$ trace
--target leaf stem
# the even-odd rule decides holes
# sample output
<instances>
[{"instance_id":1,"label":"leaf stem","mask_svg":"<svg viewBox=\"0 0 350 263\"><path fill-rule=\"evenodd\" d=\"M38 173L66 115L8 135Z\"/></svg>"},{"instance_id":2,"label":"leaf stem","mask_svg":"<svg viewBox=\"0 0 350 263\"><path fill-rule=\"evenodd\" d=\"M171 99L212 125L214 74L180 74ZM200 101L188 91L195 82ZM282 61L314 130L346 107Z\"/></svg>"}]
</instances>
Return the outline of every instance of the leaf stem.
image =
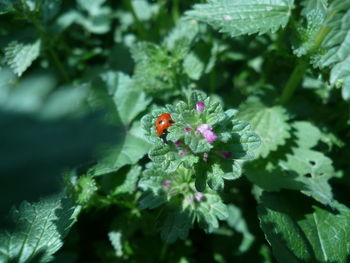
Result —
<instances>
[{"instance_id":1,"label":"leaf stem","mask_svg":"<svg viewBox=\"0 0 350 263\"><path fill-rule=\"evenodd\" d=\"M283 104L287 104L293 95L297 87L300 83L305 73L308 64L303 60L301 60L294 69L290 77L287 82L286 86L284 88L280 98L280 103Z\"/></svg>"},{"instance_id":2,"label":"leaf stem","mask_svg":"<svg viewBox=\"0 0 350 263\"><path fill-rule=\"evenodd\" d=\"M70 82L70 78L62 63L60 61L56 53L52 47L48 47L48 51L53 60L53 61L57 68L59 70L65 81L66 82Z\"/></svg>"}]
</instances>

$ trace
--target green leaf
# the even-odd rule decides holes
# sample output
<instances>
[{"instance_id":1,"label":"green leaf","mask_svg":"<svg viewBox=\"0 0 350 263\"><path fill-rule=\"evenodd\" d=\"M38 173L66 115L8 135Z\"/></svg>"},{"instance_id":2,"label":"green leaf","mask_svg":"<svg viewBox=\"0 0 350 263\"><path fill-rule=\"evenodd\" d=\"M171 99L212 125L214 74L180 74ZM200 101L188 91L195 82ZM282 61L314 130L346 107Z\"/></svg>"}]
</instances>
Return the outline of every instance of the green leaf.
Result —
<instances>
[{"instance_id":1,"label":"green leaf","mask_svg":"<svg viewBox=\"0 0 350 263\"><path fill-rule=\"evenodd\" d=\"M21 42L21 43L16 41L10 42L4 50L5 54L4 58L6 62L17 75L20 76L27 70L35 59L39 56L41 47L41 40L37 40L32 42Z\"/></svg>"},{"instance_id":2,"label":"green leaf","mask_svg":"<svg viewBox=\"0 0 350 263\"><path fill-rule=\"evenodd\" d=\"M331 187L328 182L332 178L336 176L336 174L332 165L332 160L327 157L320 152L301 148L292 148L292 152L286 155L286 160L272 160L266 163L264 162L251 163L246 166L246 174L249 180L250 180L261 188L268 191L278 191L281 189L288 189L299 190L306 195L312 197L323 204L333 206L334 201Z\"/></svg>"},{"instance_id":3,"label":"green leaf","mask_svg":"<svg viewBox=\"0 0 350 263\"><path fill-rule=\"evenodd\" d=\"M227 207L228 211L228 217L226 220L229 226L236 231L242 234L243 238L241 243L238 249L240 253L244 253L245 252L251 247L253 242L254 242L254 237L250 232L248 228L247 223L244 218L240 209L237 207L231 204L230 203Z\"/></svg>"},{"instance_id":4,"label":"green leaf","mask_svg":"<svg viewBox=\"0 0 350 263\"><path fill-rule=\"evenodd\" d=\"M142 21L147 21L151 19L155 14L156 16L159 10L159 5L152 3L150 3L146 0L132 0L131 2L132 6L135 11L137 18L141 20Z\"/></svg>"},{"instance_id":5,"label":"green leaf","mask_svg":"<svg viewBox=\"0 0 350 263\"><path fill-rule=\"evenodd\" d=\"M122 257L124 253L123 252L122 235L121 231L112 231L108 233L108 235L109 239L114 249L116 257Z\"/></svg>"},{"instance_id":6,"label":"green leaf","mask_svg":"<svg viewBox=\"0 0 350 263\"><path fill-rule=\"evenodd\" d=\"M109 92L113 94L113 99L115 103L120 118L125 126L128 126L138 115L140 113L145 110L148 105L151 101L151 99L147 97L145 93L138 90L132 89L132 80L126 74L119 72L117 73L109 71L110 72L104 72L101 77L107 85Z\"/></svg>"},{"instance_id":7,"label":"green leaf","mask_svg":"<svg viewBox=\"0 0 350 263\"><path fill-rule=\"evenodd\" d=\"M199 31L199 24L195 21L190 21L183 19L179 19L174 28L167 36L164 40L162 44L166 47L167 50L172 52L177 58L182 59L189 53L191 48L195 43L198 39Z\"/></svg>"},{"instance_id":8,"label":"green leaf","mask_svg":"<svg viewBox=\"0 0 350 263\"><path fill-rule=\"evenodd\" d=\"M198 207L195 211L195 214L200 225L206 232L210 233L219 227L219 220L226 220L229 216L227 207L222 201L220 197L216 194L209 194L209 193L204 195L205 197L204 201L200 202Z\"/></svg>"},{"instance_id":9,"label":"green leaf","mask_svg":"<svg viewBox=\"0 0 350 263\"><path fill-rule=\"evenodd\" d=\"M220 168L218 164L214 164L212 167L212 172L209 172L208 175L208 184L210 188L216 191L221 191L224 187L224 181L223 179L224 173Z\"/></svg>"},{"instance_id":10,"label":"green leaf","mask_svg":"<svg viewBox=\"0 0 350 263\"><path fill-rule=\"evenodd\" d=\"M248 121L251 125L253 130L260 136L261 140L261 145L256 152L256 154L264 158L268 156L271 151L277 150L278 146L283 145L286 139L290 137L290 132L289 134L290 127L288 123L287 124L288 118L286 111L283 107L279 106L274 106L270 107L264 104L256 97L251 97L248 101L241 106L236 118Z\"/></svg>"},{"instance_id":11,"label":"green leaf","mask_svg":"<svg viewBox=\"0 0 350 263\"><path fill-rule=\"evenodd\" d=\"M173 243L179 238L183 240L187 238L189 230L192 226L193 217L191 215L188 211L183 211L176 209L171 209L165 210L162 216L161 222L159 226L159 229L161 233L161 237L165 242L169 243Z\"/></svg>"},{"instance_id":12,"label":"green leaf","mask_svg":"<svg viewBox=\"0 0 350 263\"><path fill-rule=\"evenodd\" d=\"M271 245L275 256L279 262L288 263L293 262L335 262L346 263L350 252L350 248L346 245L350 237L350 230L348 222L350 218L350 210L343 205L337 204L337 211L331 211L317 206L313 206L311 211L303 211L298 201L290 197L280 194L270 194L264 193L260 199L261 203L258 208L258 213L261 227L263 230L268 241Z\"/></svg>"},{"instance_id":13,"label":"green leaf","mask_svg":"<svg viewBox=\"0 0 350 263\"><path fill-rule=\"evenodd\" d=\"M318 201L325 204L332 204L333 198L332 190L328 182L329 179L335 176L335 172L332 164L332 160L322 154L322 153L311 150L303 149L299 148L293 150L293 154L287 154L286 161L280 161L279 164L283 169L290 173L296 173L298 176L298 182L304 183L306 187L302 192L314 198Z\"/></svg>"},{"instance_id":14,"label":"green leaf","mask_svg":"<svg viewBox=\"0 0 350 263\"><path fill-rule=\"evenodd\" d=\"M316 146L318 142L322 139L322 135L323 135L320 130L316 126L309 122L305 121L297 121L292 124L293 128L296 129L295 134L298 140L297 141L298 146L302 148L306 148L310 149L315 146Z\"/></svg>"},{"instance_id":15,"label":"green leaf","mask_svg":"<svg viewBox=\"0 0 350 263\"><path fill-rule=\"evenodd\" d=\"M199 80L203 72L204 68L204 63L193 53L189 53L184 60L183 65L185 73L192 79L195 80Z\"/></svg>"},{"instance_id":16,"label":"green leaf","mask_svg":"<svg viewBox=\"0 0 350 263\"><path fill-rule=\"evenodd\" d=\"M256 33L263 34L269 32L275 32L281 27L285 27L288 22L293 4L293 0L277 0L273 1L267 0L211 0L206 4L195 4L194 9L186 13L190 18L198 20L219 28L221 32L227 33L234 37L245 34L251 34Z\"/></svg>"},{"instance_id":17,"label":"green leaf","mask_svg":"<svg viewBox=\"0 0 350 263\"><path fill-rule=\"evenodd\" d=\"M77 195L77 202L80 204L86 204L92 197L98 189L96 182L90 175L85 175L80 177L79 177L78 181L75 187L76 187Z\"/></svg>"},{"instance_id":18,"label":"green leaf","mask_svg":"<svg viewBox=\"0 0 350 263\"><path fill-rule=\"evenodd\" d=\"M327 30L325 37L316 53L314 55L312 59L313 65L322 69L326 68L330 68L330 82L333 86L342 87L342 95L345 100L350 99L350 73L348 69L350 65L350 54L348 51L350 48L350 4L346 1L333 1L327 11L327 17L322 28L321 29Z\"/></svg>"},{"instance_id":19,"label":"green leaf","mask_svg":"<svg viewBox=\"0 0 350 263\"><path fill-rule=\"evenodd\" d=\"M232 137L227 146L222 150L227 150L232 153L234 159L238 159L247 160L252 159L256 156L252 150L254 150L260 146L260 137L256 133L252 131L249 123L245 121L239 120L232 120Z\"/></svg>"},{"instance_id":20,"label":"green leaf","mask_svg":"<svg viewBox=\"0 0 350 263\"><path fill-rule=\"evenodd\" d=\"M139 42L132 47L131 52L133 58L136 64L135 72L133 77L134 85L141 90L144 90L148 93L154 94L168 90L174 89L176 86L176 69L178 65L179 65L177 59L168 55L166 50L152 43L146 42Z\"/></svg>"},{"instance_id":21,"label":"green leaf","mask_svg":"<svg viewBox=\"0 0 350 263\"><path fill-rule=\"evenodd\" d=\"M13 209L11 213L11 218L15 225L14 230L7 230L0 233L0 262L17 262L21 263L28 262L50 262L53 258L53 254L63 246L63 239L68 232L75 220L74 216L75 208L68 200L59 196L42 200L37 203L31 204L27 202L23 202L18 209Z\"/></svg>"},{"instance_id":22,"label":"green leaf","mask_svg":"<svg viewBox=\"0 0 350 263\"><path fill-rule=\"evenodd\" d=\"M136 190L137 182L141 173L141 167L137 165L133 165L126 175L124 182L120 185L117 186L113 192L112 195L127 194L131 194Z\"/></svg>"},{"instance_id":23,"label":"green leaf","mask_svg":"<svg viewBox=\"0 0 350 263\"><path fill-rule=\"evenodd\" d=\"M138 122L134 122L130 130L128 130L125 138L123 142L117 146L106 150L105 157L99 161L97 165L92 168L88 173L96 176L114 172L118 170L125 165L131 164L135 164L150 150L151 146L145 138L140 126L140 122L136 121Z\"/></svg>"}]
</instances>

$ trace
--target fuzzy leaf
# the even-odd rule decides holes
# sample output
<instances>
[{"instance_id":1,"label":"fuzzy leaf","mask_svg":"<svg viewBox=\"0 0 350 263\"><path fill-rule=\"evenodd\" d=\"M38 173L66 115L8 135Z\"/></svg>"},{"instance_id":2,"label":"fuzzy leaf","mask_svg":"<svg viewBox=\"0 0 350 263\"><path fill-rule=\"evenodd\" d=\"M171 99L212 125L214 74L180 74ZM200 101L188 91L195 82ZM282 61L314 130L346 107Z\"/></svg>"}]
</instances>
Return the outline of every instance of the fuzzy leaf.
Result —
<instances>
[{"instance_id":1,"label":"fuzzy leaf","mask_svg":"<svg viewBox=\"0 0 350 263\"><path fill-rule=\"evenodd\" d=\"M126 175L125 178L124 182L116 187L112 194L114 195L125 194L132 194L136 189L137 182L141 173L141 167L137 165L133 165Z\"/></svg>"},{"instance_id":2,"label":"fuzzy leaf","mask_svg":"<svg viewBox=\"0 0 350 263\"><path fill-rule=\"evenodd\" d=\"M98 162L98 164L89 170L89 174L96 175L101 175L113 172L118 170L125 165L131 164L135 164L139 160L150 150L151 146L147 141L144 136L139 122L134 122L131 128L127 133L123 143L115 147L111 148L107 150L104 158Z\"/></svg>"},{"instance_id":3,"label":"fuzzy leaf","mask_svg":"<svg viewBox=\"0 0 350 263\"><path fill-rule=\"evenodd\" d=\"M204 63L193 53L189 53L184 60L183 65L185 73L192 79L195 80L199 80L203 72L204 68Z\"/></svg>"},{"instance_id":4,"label":"fuzzy leaf","mask_svg":"<svg viewBox=\"0 0 350 263\"><path fill-rule=\"evenodd\" d=\"M152 94L162 92L165 90L170 90L176 88L176 69L177 63L176 59L168 55L166 50L152 43L145 42L141 42L132 46L131 53L133 58L136 64L135 72L133 77L134 85L140 89Z\"/></svg>"},{"instance_id":5,"label":"fuzzy leaf","mask_svg":"<svg viewBox=\"0 0 350 263\"><path fill-rule=\"evenodd\" d=\"M350 8L350 2L338 0L332 2L328 9L328 15L327 19L324 23L329 31L312 60L315 66L317 67L330 69L330 83L338 87L342 87L342 97L347 100L350 99L350 71L348 70L350 66Z\"/></svg>"},{"instance_id":6,"label":"fuzzy leaf","mask_svg":"<svg viewBox=\"0 0 350 263\"><path fill-rule=\"evenodd\" d=\"M31 204L27 202L23 202L18 209L13 209L11 213L11 218L17 227L13 230L0 233L0 262L17 262L21 263L28 262L48 262L52 260L55 252L60 249L63 244L63 239L72 225L74 220L74 208L67 199L59 197L56 197L43 200L37 203Z\"/></svg>"},{"instance_id":7,"label":"fuzzy leaf","mask_svg":"<svg viewBox=\"0 0 350 263\"><path fill-rule=\"evenodd\" d=\"M328 182L330 178L337 176L332 165L332 161L320 152L301 148L292 149L293 153L287 155L285 160L272 160L271 162L263 163L250 164L246 166L246 173L249 180L256 184L261 188L268 191L278 191L281 189L291 189L298 190L307 195L324 204L332 206L334 201L331 188Z\"/></svg>"},{"instance_id":8,"label":"fuzzy leaf","mask_svg":"<svg viewBox=\"0 0 350 263\"><path fill-rule=\"evenodd\" d=\"M201 202L199 206L196 210L195 212L200 225L205 231L210 233L214 230L219 227L219 221L217 220L223 220L227 219L229 215L228 212L227 206L223 203L222 203L221 199L218 195L214 194L205 194L205 201Z\"/></svg>"},{"instance_id":9,"label":"fuzzy leaf","mask_svg":"<svg viewBox=\"0 0 350 263\"><path fill-rule=\"evenodd\" d=\"M350 210L343 205L337 204L337 208L338 212L325 209L317 206L313 206L312 211L301 211L300 202L297 202L280 194L266 194L265 192L261 198L261 203L258 208L258 213L261 227L263 230L267 239L272 246L275 255L279 262L287 263L308 262L337 262L346 263L350 253L350 249L347 243L350 238L350 230L348 222L350 219Z\"/></svg>"},{"instance_id":10,"label":"fuzzy leaf","mask_svg":"<svg viewBox=\"0 0 350 263\"><path fill-rule=\"evenodd\" d=\"M4 58L6 62L13 70L18 76L21 76L38 56L39 56L40 52L41 43L40 39L32 42L24 42L20 43L16 41L10 42L5 49L5 56Z\"/></svg>"},{"instance_id":11,"label":"fuzzy leaf","mask_svg":"<svg viewBox=\"0 0 350 263\"><path fill-rule=\"evenodd\" d=\"M147 97L145 93L138 90L133 89L132 85L132 81L129 76L125 74L120 72L116 73L112 72L106 72L100 75L108 87L108 91L113 94L113 99L115 103L118 113L124 125L127 126L136 118L138 114L145 110L148 105L151 101L151 99Z\"/></svg>"},{"instance_id":12,"label":"fuzzy leaf","mask_svg":"<svg viewBox=\"0 0 350 263\"><path fill-rule=\"evenodd\" d=\"M280 106L269 107L265 105L256 97L252 97L244 104L240 108L237 118L248 121L251 125L253 130L260 136L261 140L261 145L256 152L258 155L264 158L268 156L271 151L275 151L279 146L284 144L286 139L290 137L289 131L291 126L287 123L288 117L285 109Z\"/></svg>"},{"instance_id":13,"label":"fuzzy leaf","mask_svg":"<svg viewBox=\"0 0 350 263\"><path fill-rule=\"evenodd\" d=\"M289 154L287 156L287 161L280 161L280 166L285 170L292 173L295 172L298 176L298 181L303 183L307 186L302 192L314 198L318 201L325 204L331 204L333 200L332 190L328 182L329 179L335 176L335 172L332 164L332 160L323 155L322 153L310 150L298 148L293 150L293 155Z\"/></svg>"},{"instance_id":14,"label":"fuzzy leaf","mask_svg":"<svg viewBox=\"0 0 350 263\"><path fill-rule=\"evenodd\" d=\"M198 20L219 28L221 32L227 33L234 37L245 34L251 34L256 33L263 34L269 32L275 32L281 27L285 27L288 22L291 13L291 9L293 4L293 0L215 0L211 0L206 4L195 4L194 9L186 13L190 18Z\"/></svg>"},{"instance_id":15,"label":"fuzzy leaf","mask_svg":"<svg viewBox=\"0 0 350 263\"><path fill-rule=\"evenodd\" d=\"M183 240L187 238L189 230L192 226L192 216L186 211L182 211L174 209L172 210L166 210L163 214L162 222L160 224L159 229L161 233L161 237L165 242L169 243L173 243L179 238Z\"/></svg>"}]
</instances>

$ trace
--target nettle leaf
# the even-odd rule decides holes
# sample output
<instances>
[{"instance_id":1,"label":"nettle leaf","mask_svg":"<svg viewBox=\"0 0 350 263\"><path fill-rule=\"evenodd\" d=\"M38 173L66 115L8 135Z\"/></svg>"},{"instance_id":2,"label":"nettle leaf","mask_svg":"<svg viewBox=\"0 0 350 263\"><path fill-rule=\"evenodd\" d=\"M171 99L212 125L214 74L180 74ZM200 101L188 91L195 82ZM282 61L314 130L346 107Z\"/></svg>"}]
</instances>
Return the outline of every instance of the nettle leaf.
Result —
<instances>
[{"instance_id":1,"label":"nettle leaf","mask_svg":"<svg viewBox=\"0 0 350 263\"><path fill-rule=\"evenodd\" d=\"M286 160L272 160L268 162L259 162L249 164L245 167L248 179L261 188L268 191L278 191L281 189L288 189L299 190L304 194L312 197L323 204L333 206L334 201L331 187L328 182L329 180L337 175L332 165L332 161L322 153L316 151L303 148L292 148L292 153L286 154Z\"/></svg>"},{"instance_id":2,"label":"nettle leaf","mask_svg":"<svg viewBox=\"0 0 350 263\"><path fill-rule=\"evenodd\" d=\"M146 42L141 42L134 45L131 49L131 53L136 65L134 74L133 79L135 87L136 87L149 93L155 93L173 89L176 87L176 68L178 67L178 63L177 59L169 55L166 50L152 43Z\"/></svg>"},{"instance_id":3,"label":"nettle leaf","mask_svg":"<svg viewBox=\"0 0 350 263\"><path fill-rule=\"evenodd\" d=\"M292 126L295 130L295 134L297 138L297 143L300 148L305 148L310 149L315 146L316 146L319 141L322 140L323 135L319 128L311 123L306 121L297 121L292 124Z\"/></svg>"},{"instance_id":4,"label":"nettle leaf","mask_svg":"<svg viewBox=\"0 0 350 263\"><path fill-rule=\"evenodd\" d=\"M206 4L195 4L194 9L186 13L188 17L210 24L211 26L218 27L221 32L227 33L234 37L245 34L251 34L256 33L263 34L267 32L275 32L281 27L285 27L288 22L293 4L294 0L277 0L273 1L267 0L211 0Z\"/></svg>"},{"instance_id":5,"label":"nettle leaf","mask_svg":"<svg viewBox=\"0 0 350 263\"><path fill-rule=\"evenodd\" d=\"M164 241L168 243L172 243L179 239L183 240L187 238L189 231L192 226L193 220L193 215L188 211L184 211L177 209L171 208L173 209L168 209L163 212L161 216L161 221L158 227L161 233L161 237Z\"/></svg>"},{"instance_id":6,"label":"nettle leaf","mask_svg":"<svg viewBox=\"0 0 350 263\"><path fill-rule=\"evenodd\" d=\"M59 196L42 200L40 202L31 204L25 201L20 205L19 209L13 209L10 215L12 220L15 224L15 228L10 230L5 230L0 233L0 262L17 262L21 263L28 262L50 262L53 258L53 254L63 246L63 239L74 222L75 218L75 208L68 199Z\"/></svg>"},{"instance_id":7,"label":"nettle leaf","mask_svg":"<svg viewBox=\"0 0 350 263\"><path fill-rule=\"evenodd\" d=\"M229 215L227 206L224 204L219 196L215 194L209 194L209 193L204 195L205 198L203 202L200 202L199 205L194 212L197 219L200 225L206 232L211 233L219 227L219 220L226 220Z\"/></svg>"},{"instance_id":8,"label":"nettle leaf","mask_svg":"<svg viewBox=\"0 0 350 263\"><path fill-rule=\"evenodd\" d=\"M110 149L106 150L105 157L95 166L88 173L96 176L105 174L117 171L122 167L129 164L135 164L150 150L151 146L147 141L140 126L140 122L134 122L131 128L126 132L126 136L123 142L119 145Z\"/></svg>"},{"instance_id":9,"label":"nettle leaf","mask_svg":"<svg viewBox=\"0 0 350 263\"><path fill-rule=\"evenodd\" d=\"M188 54L184 60L183 65L184 71L191 79L195 80L199 80L203 72L204 68L204 64L195 53L192 52Z\"/></svg>"},{"instance_id":10,"label":"nettle leaf","mask_svg":"<svg viewBox=\"0 0 350 263\"><path fill-rule=\"evenodd\" d=\"M106 149L104 157L98 164L90 169L89 174L94 175L102 175L108 173L115 172L125 165L134 164L144 156L149 150L151 146L147 141L145 137L139 121L134 121L137 116L145 109L151 100L143 93L139 91L135 92L131 87L131 80L127 75L117 72L105 72L100 75L100 78L96 79L91 85L99 87L104 87L99 89L95 88L91 89L91 93L88 99L89 103L94 109L107 111L106 116L107 120L114 125L120 124L121 121L124 125L125 133L121 132L121 134L125 135L123 143L115 147Z\"/></svg>"},{"instance_id":11,"label":"nettle leaf","mask_svg":"<svg viewBox=\"0 0 350 263\"><path fill-rule=\"evenodd\" d=\"M305 184L305 188L301 191L305 194L311 196L321 203L328 204L332 204L333 200L332 189L328 182L329 179L335 176L335 172L332 164L332 160L322 154L322 153L311 150L298 148L293 150L293 154L287 154L287 158L286 161L280 161L279 166L288 173L296 173L298 176L298 182L301 182Z\"/></svg>"},{"instance_id":12,"label":"nettle leaf","mask_svg":"<svg viewBox=\"0 0 350 263\"><path fill-rule=\"evenodd\" d=\"M80 177L79 178L77 183L74 187L77 195L76 199L79 204L84 204L88 203L98 189L96 182L92 176L88 175L84 175Z\"/></svg>"},{"instance_id":13,"label":"nettle leaf","mask_svg":"<svg viewBox=\"0 0 350 263\"><path fill-rule=\"evenodd\" d=\"M330 83L338 87L342 87L342 97L347 100L350 98L350 73L348 69L350 65L350 21L350 4L346 1L338 1L340 0L332 2L327 11L327 17L322 28L326 28L329 32L321 44L317 53L313 55L312 61L315 66L322 69L326 68L330 68Z\"/></svg>"},{"instance_id":14,"label":"nettle leaf","mask_svg":"<svg viewBox=\"0 0 350 263\"><path fill-rule=\"evenodd\" d=\"M189 52L191 48L196 42L198 40L199 28L199 24L195 21L189 21L184 19L180 19L177 23L173 30L169 33L163 41L163 46L165 46L167 50L172 51L174 55L180 58L184 58Z\"/></svg>"},{"instance_id":15,"label":"nettle leaf","mask_svg":"<svg viewBox=\"0 0 350 263\"><path fill-rule=\"evenodd\" d=\"M284 108L280 106L274 106L270 107L264 104L256 97L251 97L248 101L241 106L236 118L241 119L248 121L251 125L253 130L260 136L261 140L261 147L255 152L260 156L264 158L268 156L271 151L277 150L278 146L283 145L286 139L290 137L290 126L287 122L288 120L288 116Z\"/></svg>"},{"instance_id":16,"label":"nettle leaf","mask_svg":"<svg viewBox=\"0 0 350 263\"><path fill-rule=\"evenodd\" d=\"M125 178L124 182L120 185L119 185L113 190L112 195L128 194L132 194L136 189L137 183L139 178L141 174L141 167L138 165L133 165L126 175Z\"/></svg>"},{"instance_id":17,"label":"nettle leaf","mask_svg":"<svg viewBox=\"0 0 350 263\"><path fill-rule=\"evenodd\" d=\"M256 133L252 131L249 123L245 121L239 120L232 120L232 137L227 146L222 150L228 150L228 152L232 153L232 158L235 159L249 160L255 158L255 155L253 151L259 147L261 142L259 137Z\"/></svg>"},{"instance_id":18,"label":"nettle leaf","mask_svg":"<svg viewBox=\"0 0 350 263\"><path fill-rule=\"evenodd\" d=\"M6 62L17 75L20 76L29 68L33 61L37 59L40 53L41 45L41 40L37 40L32 42L20 42L22 43L16 41L10 42L4 50L5 54L4 58Z\"/></svg>"},{"instance_id":19,"label":"nettle leaf","mask_svg":"<svg viewBox=\"0 0 350 263\"><path fill-rule=\"evenodd\" d=\"M260 220L260 224L265 234L266 238L271 245L275 256L279 262L288 263L293 262L346 262L350 253L350 248L346 245L350 237L350 231L348 222L350 218L350 210L342 204L336 204L337 211L333 211L327 210L318 206L313 206L311 211L302 211L301 204L292 198L288 198L280 193L272 194L263 193L260 204L258 208L258 215Z\"/></svg>"},{"instance_id":20,"label":"nettle leaf","mask_svg":"<svg viewBox=\"0 0 350 263\"><path fill-rule=\"evenodd\" d=\"M299 57L308 54L314 47L315 43L315 39L317 35L317 34L324 23L324 22L326 15L323 9L312 9L307 11L305 15L306 19L306 24L307 24L305 28L301 27L299 29L299 36L300 40L298 45L293 47L293 51L295 55Z\"/></svg>"},{"instance_id":21,"label":"nettle leaf","mask_svg":"<svg viewBox=\"0 0 350 263\"><path fill-rule=\"evenodd\" d=\"M128 126L141 112L145 110L151 101L150 97L147 97L145 93L132 88L132 81L130 77L124 73L118 72L105 72L100 76L107 84L108 90L113 96L113 101L114 101L120 118L125 126Z\"/></svg>"}]
</instances>

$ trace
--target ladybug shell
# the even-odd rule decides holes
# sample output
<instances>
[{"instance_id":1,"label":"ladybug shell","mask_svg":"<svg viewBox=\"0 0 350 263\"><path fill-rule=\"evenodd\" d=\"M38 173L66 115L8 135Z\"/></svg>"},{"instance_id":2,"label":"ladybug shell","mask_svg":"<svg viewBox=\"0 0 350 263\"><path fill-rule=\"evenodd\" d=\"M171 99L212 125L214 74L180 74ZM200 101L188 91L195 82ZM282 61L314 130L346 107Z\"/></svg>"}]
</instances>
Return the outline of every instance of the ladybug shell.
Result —
<instances>
[{"instance_id":1,"label":"ladybug shell","mask_svg":"<svg viewBox=\"0 0 350 263\"><path fill-rule=\"evenodd\" d=\"M155 124L156 128L156 131L159 136L160 136L166 133L168 128L174 123L170 114L168 113L162 113L157 119Z\"/></svg>"}]
</instances>

